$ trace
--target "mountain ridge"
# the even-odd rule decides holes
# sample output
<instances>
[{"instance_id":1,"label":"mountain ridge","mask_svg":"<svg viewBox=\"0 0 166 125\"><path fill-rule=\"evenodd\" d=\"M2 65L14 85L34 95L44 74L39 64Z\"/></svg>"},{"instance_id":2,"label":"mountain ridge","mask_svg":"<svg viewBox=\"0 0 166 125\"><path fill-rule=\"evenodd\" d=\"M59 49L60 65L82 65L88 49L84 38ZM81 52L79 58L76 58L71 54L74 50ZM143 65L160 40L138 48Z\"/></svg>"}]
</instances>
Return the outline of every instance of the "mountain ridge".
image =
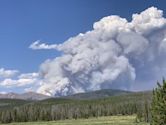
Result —
<instances>
[{"instance_id":1,"label":"mountain ridge","mask_svg":"<svg viewBox=\"0 0 166 125\"><path fill-rule=\"evenodd\" d=\"M117 89L100 89L102 90L91 91L83 93L78 93L71 95L69 95L62 98L77 99L97 99L109 97L111 96L122 95L133 93L132 91L121 90Z\"/></svg>"},{"instance_id":2,"label":"mountain ridge","mask_svg":"<svg viewBox=\"0 0 166 125\"><path fill-rule=\"evenodd\" d=\"M43 100L46 99L51 97L45 95L33 92L28 92L20 94L11 92L10 93L2 94L0 94L0 99L16 99L31 100Z\"/></svg>"},{"instance_id":3,"label":"mountain ridge","mask_svg":"<svg viewBox=\"0 0 166 125\"><path fill-rule=\"evenodd\" d=\"M113 96L126 95L126 94L135 93L135 92L123 90L113 89L100 89L102 90L91 91L83 93L78 93L70 95L58 97L53 96L49 96L34 92L28 92L20 94L11 92L9 93L4 94L0 94L0 99L14 99L31 100L43 100L51 98L57 98L70 99L83 100L98 99L105 98Z\"/></svg>"}]
</instances>

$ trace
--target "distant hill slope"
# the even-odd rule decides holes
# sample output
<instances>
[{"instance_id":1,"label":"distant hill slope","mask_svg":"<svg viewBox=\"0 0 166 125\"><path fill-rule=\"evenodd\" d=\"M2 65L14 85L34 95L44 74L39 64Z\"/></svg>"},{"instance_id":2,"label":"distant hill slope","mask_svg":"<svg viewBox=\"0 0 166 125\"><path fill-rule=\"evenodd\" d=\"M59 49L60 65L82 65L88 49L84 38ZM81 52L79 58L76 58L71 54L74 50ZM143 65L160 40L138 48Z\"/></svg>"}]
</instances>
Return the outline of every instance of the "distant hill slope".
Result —
<instances>
[{"instance_id":1,"label":"distant hill slope","mask_svg":"<svg viewBox=\"0 0 166 125\"><path fill-rule=\"evenodd\" d=\"M102 89L104 90L100 90L84 93L80 93L67 96L61 97L58 98L73 99L97 99L104 98L117 95L122 95L131 93L133 92L121 90L106 89ZM54 98L52 97L41 94L33 92L28 92L26 93L20 94L14 93L0 94L0 99L16 99L31 100L42 100L50 98Z\"/></svg>"},{"instance_id":2,"label":"distant hill slope","mask_svg":"<svg viewBox=\"0 0 166 125\"><path fill-rule=\"evenodd\" d=\"M116 106L126 104L132 104L141 105L143 104L145 100L149 102L150 101L152 97L152 93L151 91L139 92L125 92L121 91L120 93L116 94L117 90L115 91L110 92L109 90L103 90L104 92L102 93L109 93L113 93L109 95L115 95L113 96L106 97L106 95L102 97L104 98L96 98L96 97L92 99L86 98L84 98L88 96L88 93L74 95L67 98L49 98L42 100L30 100L12 99L0 99L0 113L2 110L11 109L15 107L21 107L19 108L26 106L33 106L34 109L38 107L43 107L47 108L53 105L58 105L58 106L63 108L63 106L74 106L78 107L82 105L96 105L100 104L111 105ZM97 91L94 93L101 93L101 91ZM82 99L81 97L77 95L81 95ZM93 96L89 97L92 98Z\"/></svg>"},{"instance_id":3,"label":"distant hill slope","mask_svg":"<svg viewBox=\"0 0 166 125\"><path fill-rule=\"evenodd\" d=\"M38 106L41 105L46 105L44 106L53 105L57 105L58 103L59 107L61 104L62 106L65 105L72 105L76 106L77 105L96 104L102 104L100 103L105 104L118 105L131 103L132 104L134 103L140 105L138 104L143 104L145 100L149 102L151 100L152 96L152 92L150 91L145 91L141 92L132 92L127 94L127 93L120 95L121 94L117 95L115 93L114 96L105 97L101 98L95 98L91 99L87 98L78 98L75 94L75 97L74 98L70 96L71 97L63 98L50 98L43 100L34 102L34 105Z\"/></svg>"},{"instance_id":4,"label":"distant hill slope","mask_svg":"<svg viewBox=\"0 0 166 125\"><path fill-rule=\"evenodd\" d=\"M18 94L14 93L0 94L0 99L15 99L30 100L43 100L51 97L45 95L33 92L26 92L28 93Z\"/></svg>"},{"instance_id":5,"label":"distant hill slope","mask_svg":"<svg viewBox=\"0 0 166 125\"><path fill-rule=\"evenodd\" d=\"M106 89L102 89L104 90L100 90L84 93L80 93L67 96L61 97L55 98L57 97L52 97L37 93L34 92L30 92L21 94L11 93L4 94L0 94L0 99L17 99L24 100L35 101L46 100L51 98L52 101L52 99L59 100L86 100L99 99L106 98L114 96L124 96L130 94L135 94L135 92L128 91L122 90ZM147 92L137 92L140 93L149 93Z\"/></svg>"},{"instance_id":6,"label":"distant hill slope","mask_svg":"<svg viewBox=\"0 0 166 125\"><path fill-rule=\"evenodd\" d=\"M23 106L23 105L31 103L32 101L23 100L19 99L0 99L0 112L2 110L11 109L15 107Z\"/></svg>"},{"instance_id":7,"label":"distant hill slope","mask_svg":"<svg viewBox=\"0 0 166 125\"><path fill-rule=\"evenodd\" d=\"M102 89L104 90L100 90L84 93L80 93L72 95L70 95L62 98L75 99L99 99L108 97L112 96L123 95L132 93L134 92L121 90L107 89Z\"/></svg>"}]
</instances>

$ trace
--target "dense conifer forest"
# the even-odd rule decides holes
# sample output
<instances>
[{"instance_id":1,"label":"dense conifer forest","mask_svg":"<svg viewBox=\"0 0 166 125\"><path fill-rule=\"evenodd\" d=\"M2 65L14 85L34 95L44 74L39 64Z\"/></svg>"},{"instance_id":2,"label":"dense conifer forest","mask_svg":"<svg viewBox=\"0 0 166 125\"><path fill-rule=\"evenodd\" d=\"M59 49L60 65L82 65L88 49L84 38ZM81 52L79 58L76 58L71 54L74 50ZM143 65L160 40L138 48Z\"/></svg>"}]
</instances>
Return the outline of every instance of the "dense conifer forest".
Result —
<instances>
[{"instance_id":1,"label":"dense conifer forest","mask_svg":"<svg viewBox=\"0 0 166 125\"><path fill-rule=\"evenodd\" d=\"M40 121L62 120L67 119L71 119L86 118L103 116L124 115L130 115L137 114L137 121L148 121L149 117L149 113L151 98L152 93L150 92L141 92L137 93L132 93L121 95L117 95L109 97L96 99L87 99L80 100L82 99L52 98L40 101L29 101L19 100L1 99L0 102L0 120L2 123L19 122Z\"/></svg>"}]
</instances>

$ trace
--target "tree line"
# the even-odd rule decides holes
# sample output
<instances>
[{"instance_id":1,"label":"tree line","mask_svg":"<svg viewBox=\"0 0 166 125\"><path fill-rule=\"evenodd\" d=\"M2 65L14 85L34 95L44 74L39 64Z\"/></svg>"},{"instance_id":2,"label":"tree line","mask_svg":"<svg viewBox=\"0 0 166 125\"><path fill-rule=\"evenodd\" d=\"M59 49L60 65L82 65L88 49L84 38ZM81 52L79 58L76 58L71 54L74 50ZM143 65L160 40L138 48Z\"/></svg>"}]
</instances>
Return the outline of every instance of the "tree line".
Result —
<instances>
[{"instance_id":1,"label":"tree line","mask_svg":"<svg viewBox=\"0 0 166 125\"><path fill-rule=\"evenodd\" d=\"M129 115L138 114L138 119L142 118L144 114L149 114L149 100L150 94L139 93L137 94L131 94L120 96L116 96L108 98L103 99L89 100L75 100L59 99L61 100L55 99L50 99L38 102L27 104L20 106L15 106L15 107L3 110L0 110L0 120L2 123L19 122L43 121L61 120L68 119L88 118L91 117L109 116L116 115ZM146 106L147 110L146 112L145 108ZM144 100L148 100L147 102Z\"/></svg>"},{"instance_id":2,"label":"tree line","mask_svg":"<svg viewBox=\"0 0 166 125\"><path fill-rule=\"evenodd\" d=\"M109 116L116 115L131 115L135 114L137 115L136 122L144 121L145 122L149 122L153 125L165 125L166 123L166 81L164 80L163 79L163 84L158 83L158 87L154 89L152 95L150 92L144 93L137 93L118 96L109 97L109 98L90 100L83 100L61 99L50 99L42 101L36 102L26 103L22 105L16 105L13 107L0 108L0 123L20 122L43 121L61 120L68 119L88 118L91 117Z\"/></svg>"},{"instance_id":3,"label":"tree line","mask_svg":"<svg viewBox=\"0 0 166 125\"><path fill-rule=\"evenodd\" d=\"M143 109L139 110L139 112L137 112L137 120L139 121L143 121L151 123L149 124L152 125L166 125L166 82L164 78L162 83L161 85L158 81L157 83L157 87L153 90L153 93L151 103L149 103L148 104L147 99L144 104Z\"/></svg>"}]
</instances>

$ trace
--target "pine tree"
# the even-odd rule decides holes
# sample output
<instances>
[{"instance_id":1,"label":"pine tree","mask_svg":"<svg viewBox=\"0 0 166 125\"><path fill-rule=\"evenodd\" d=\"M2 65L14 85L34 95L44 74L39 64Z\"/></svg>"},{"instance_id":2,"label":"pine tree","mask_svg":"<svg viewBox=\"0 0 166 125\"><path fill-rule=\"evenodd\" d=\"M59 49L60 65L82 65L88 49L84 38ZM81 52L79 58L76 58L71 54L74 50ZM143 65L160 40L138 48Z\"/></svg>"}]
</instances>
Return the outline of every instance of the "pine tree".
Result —
<instances>
[{"instance_id":1,"label":"pine tree","mask_svg":"<svg viewBox=\"0 0 166 125\"><path fill-rule=\"evenodd\" d=\"M157 82L158 86L154 91L153 89L153 95L151 109L152 120L151 121L151 125L165 125L166 123L166 81L164 80L163 79L163 83L162 86L159 82L158 84Z\"/></svg>"}]
</instances>

